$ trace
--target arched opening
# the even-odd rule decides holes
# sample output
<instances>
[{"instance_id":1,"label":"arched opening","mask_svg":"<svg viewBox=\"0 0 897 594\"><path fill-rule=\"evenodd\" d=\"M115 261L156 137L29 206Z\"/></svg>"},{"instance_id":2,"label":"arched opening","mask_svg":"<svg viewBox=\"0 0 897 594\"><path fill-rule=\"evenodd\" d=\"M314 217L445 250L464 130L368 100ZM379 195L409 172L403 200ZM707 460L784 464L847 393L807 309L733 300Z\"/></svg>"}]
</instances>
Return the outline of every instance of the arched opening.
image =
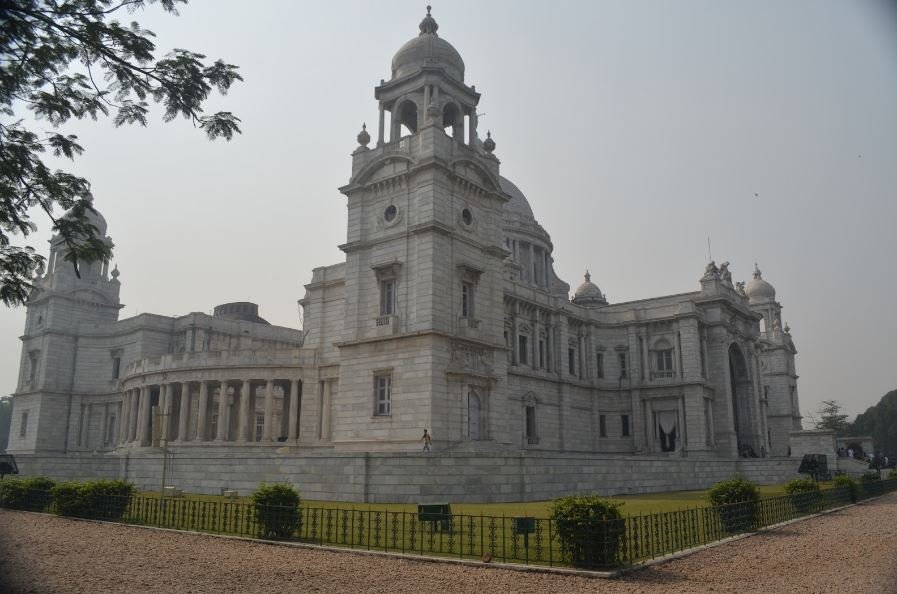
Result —
<instances>
[{"instance_id":1,"label":"arched opening","mask_svg":"<svg viewBox=\"0 0 897 594\"><path fill-rule=\"evenodd\" d=\"M730 345L728 354L729 362L730 389L732 398L732 418L736 441L738 455L744 457L758 457L759 445L754 443L752 427L753 409L751 394L752 394L752 384L748 366L744 354L739 346L734 343Z\"/></svg>"},{"instance_id":2,"label":"arched opening","mask_svg":"<svg viewBox=\"0 0 897 594\"><path fill-rule=\"evenodd\" d=\"M459 142L463 142L464 136L464 122L463 117L457 105L453 103L447 103L443 109L443 127L445 132Z\"/></svg>"},{"instance_id":3,"label":"arched opening","mask_svg":"<svg viewBox=\"0 0 897 594\"><path fill-rule=\"evenodd\" d=\"M403 136L416 133L418 128L418 111L416 103L410 100L405 100L400 105L396 113L395 118L400 127L399 130L401 136Z\"/></svg>"},{"instance_id":4,"label":"arched opening","mask_svg":"<svg viewBox=\"0 0 897 594\"><path fill-rule=\"evenodd\" d=\"M472 440L477 440L481 439L481 402L479 397L473 390L468 393L468 437Z\"/></svg>"}]
</instances>

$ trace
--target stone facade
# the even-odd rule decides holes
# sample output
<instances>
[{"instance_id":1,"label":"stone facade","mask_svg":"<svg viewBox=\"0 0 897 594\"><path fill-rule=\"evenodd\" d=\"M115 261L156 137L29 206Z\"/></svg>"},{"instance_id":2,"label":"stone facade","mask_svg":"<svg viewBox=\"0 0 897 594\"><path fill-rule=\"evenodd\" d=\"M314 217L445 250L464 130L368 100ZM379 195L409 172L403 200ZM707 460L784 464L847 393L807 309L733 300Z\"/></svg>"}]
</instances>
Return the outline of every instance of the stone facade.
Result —
<instances>
[{"instance_id":1,"label":"stone facade","mask_svg":"<svg viewBox=\"0 0 897 594\"><path fill-rule=\"evenodd\" d=\"M28 309L9 449L49 473L87 460L119 476L136 476L121 465L144 463L164 444L198 474L183 471L184 488L212 489L229 481L212 477L215 460L232 455L255 468L291 468L285 475L331 472L326 456L345 456L346 465L375 464L378 475L406 477L435 463L447 477L460 459L483 467L482 485L523 459L527 469L511 473L531 487L495 491L490 497L539 492L539 473L565 466L564 488L643 489L626 469L636 464L665 487L695 486L695 458L708 465L707 478L742 468L738 456L787 456L791 432L800 428L793 343L773 290L757 269L750 284L734 284L727 264L709 263L694 292L612 304L588 275L575 292L555 274L552 242L521 190L501 175L494 139L480 140L477 118L478 91L464 82L464 64L458 52L437 34L436 21L428 14L418 35L395 54L392 78L374 89L380 112L376 143L364 128L352 157L352 177L340 190L348 202L345 262L314 269L303 299L303 330L268 325L250 303L223 304L211 316L197 312L176 318L146 314L119 321L119 273L105 262L82 267L80 279L63 259L65 246L53 239L48 270L37 278ZM424 427L434 436L439 462L414 458ZM402 478L373 487L378 501L404 490ZM608 474L608 481L577 480L578 473ZM106 222L97 212L95 224L105 238ZM278 475L245 468L248 477Z\"/></svg>"}]
</instances>

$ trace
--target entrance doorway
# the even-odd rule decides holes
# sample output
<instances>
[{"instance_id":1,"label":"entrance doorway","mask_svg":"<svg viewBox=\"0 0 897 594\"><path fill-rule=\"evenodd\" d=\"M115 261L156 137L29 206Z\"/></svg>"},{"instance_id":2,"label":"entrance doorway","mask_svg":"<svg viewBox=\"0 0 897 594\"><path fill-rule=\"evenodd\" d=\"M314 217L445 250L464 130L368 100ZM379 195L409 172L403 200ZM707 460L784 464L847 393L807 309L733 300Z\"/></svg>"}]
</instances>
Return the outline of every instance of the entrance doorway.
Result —
<instances>
[{"instance_id":1,"label":"entrance doorway","mask_svg":"<svg viewBox=\"0 0 897 594\"><path fill-rule=\"evenodd\" d=\"M474 392L468 392L468 437L473 440L479 440L481 435L480 429L481 413L481 404L479 396Z\"/></svg>"}]
</instances>

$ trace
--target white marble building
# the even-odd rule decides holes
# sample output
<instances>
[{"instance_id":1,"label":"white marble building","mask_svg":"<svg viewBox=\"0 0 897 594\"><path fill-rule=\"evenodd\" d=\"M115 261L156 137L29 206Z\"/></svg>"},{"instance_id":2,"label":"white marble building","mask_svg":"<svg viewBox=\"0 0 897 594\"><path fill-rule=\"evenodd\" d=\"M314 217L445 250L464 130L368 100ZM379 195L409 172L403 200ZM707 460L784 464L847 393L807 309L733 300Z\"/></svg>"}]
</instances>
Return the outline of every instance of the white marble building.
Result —
<instances>
[{"instance_id":1,"label":"white marble building","mask_svg":"<svg viewBox=\"0 0 897 594\"><path fill-rule=\"evenodd\" d=\"M420 25L420 34L402 46L392 60L392 76L374 89L380 114L376 142L365 129L359 134L349 181L340 189L349 203L344 262L314 269L303 299L303 329L269 326L250 302L219 305L212 316L194 312L178 318L145 314L119 321L119 272L103 263L83 267L80 280L63 259L64 245L53 239L48 267L29 301L9 451L24 454L132 456L154 451L162 442L197 459L225 448L259 457L322 453L416 453L424 427L431 431L438 452L464 455L530 453L732 460L742 454L788 456L790 432L800 428L793 344L772 286L756 270L748 285L734 284L726 262L695 275L695 291L623 303L611 303L588 275L575 291L555 275L552 242L522 191L501 175L494 139L480 140L476 110L481 95L464 80L464 63L428 13ZM94 223L105 237L107 222L97 215Z\"/></svg>"}]
</instances>

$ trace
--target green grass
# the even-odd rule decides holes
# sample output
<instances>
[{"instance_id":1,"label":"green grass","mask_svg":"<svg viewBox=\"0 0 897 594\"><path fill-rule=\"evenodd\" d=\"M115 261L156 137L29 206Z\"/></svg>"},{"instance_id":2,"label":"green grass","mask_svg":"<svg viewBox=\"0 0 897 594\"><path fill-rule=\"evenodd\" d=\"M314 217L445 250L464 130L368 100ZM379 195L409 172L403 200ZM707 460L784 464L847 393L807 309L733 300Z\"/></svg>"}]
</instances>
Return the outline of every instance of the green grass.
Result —
<instances>
[{"instance_id":1,"label":"green grass","mask_svg":"<svg viewBox=\"0 0 897 594\"><path fill-rule=\"evenodd\" d=\"M621 511L626 515L634 515L655 513L707 506L707 490L693 490L672 492L613 496L607 498L624 504ZM452 512L456 514L504 517L520 517L524 516L546 518L550 517L551 500L513 503L451 503ZM398 503L359 503L303 499L302 506L307 507L344 510L404 512L417 513L417 503L402 504ZM205 501L251 503L249 496L236 499L225 499L220 496L185 494L185 499ZM784 495L784 484L759 486L761 497L774 497ZM143 492L141 496L158 497L158 492Z\"/></svg>"}]
</instances>

